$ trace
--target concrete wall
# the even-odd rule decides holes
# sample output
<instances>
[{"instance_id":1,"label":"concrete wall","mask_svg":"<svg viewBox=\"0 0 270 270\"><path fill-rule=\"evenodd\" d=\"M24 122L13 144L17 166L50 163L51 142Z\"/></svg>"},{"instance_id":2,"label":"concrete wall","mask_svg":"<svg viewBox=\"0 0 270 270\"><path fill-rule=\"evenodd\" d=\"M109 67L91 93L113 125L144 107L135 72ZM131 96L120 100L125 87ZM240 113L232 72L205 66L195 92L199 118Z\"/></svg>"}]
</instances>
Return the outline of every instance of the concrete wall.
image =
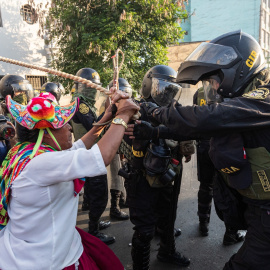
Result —
<instances>
[{"instance_id":1,"label":"concrete wall","mask_svg":"<svg viewBox=\"0 0 270 270\"><path fill-rule=\"evenodd\" d=\"M0 0L3 27L0 27L0 56L9 58L37 65L46 66L46 53L44 49L44 40L37 35L39 28L38 22L32 25L25 22L20 14L20 10L23 5L27 4L27 0ZM2 62L0 62L0 75L15 74L23 76L28 75L46 75L45 73L37 70L33 70L26 68ZM41 3L46 4L47 1L35 0L36 4Z\"/></svg>"},{"instance_id":2,"label":"concrete wall","mask_svg":"<svg viewBox=\"0 0 270 270\"><path fill-rule=\"evenodd\" d=\"M220 0L189 0L189 8L190 14L194 13L186 22L182 22L181 26L185 29L190 29L188 35L185 37L184 42L192 42L206 40L210 40L224 33L241 29L241 30L250 34L259 42L260 16L260 10L261 0Z\"/></svg>"},{"instance_id":3,"label":"concrete wall","mask_svg":"<svg viewBox=\"0 0 270 270\"><path fill-rule=\"evenodd\" d=\"M177 71L179 66L180 66L180 63L184 61L187 57L192 52L198 47L201 42L195 42L191 43L182 43L179 45L174 46L170 46L168 49L168 55L169 61L168 65Z\"/></svg>"}]
</instances>

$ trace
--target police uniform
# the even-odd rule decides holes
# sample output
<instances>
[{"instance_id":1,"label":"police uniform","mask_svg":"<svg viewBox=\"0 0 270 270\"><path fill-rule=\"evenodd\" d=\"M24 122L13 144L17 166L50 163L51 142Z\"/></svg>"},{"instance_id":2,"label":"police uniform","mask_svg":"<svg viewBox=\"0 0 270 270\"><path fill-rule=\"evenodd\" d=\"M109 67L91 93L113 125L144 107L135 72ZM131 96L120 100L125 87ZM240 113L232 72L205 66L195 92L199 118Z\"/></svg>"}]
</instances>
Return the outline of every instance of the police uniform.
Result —
<instances>
[{"instance_id":1,"label":"police uniform","mask_svg":"<svg viewBox=\"0 0 270 270\"><path fill-rule=\"evenodd\" d=\"M147 149L152 142L149 140L131 140L125 135L124 139L120 146L119 152L123 154L128 161L129 172L127 182L127 203L129 207L130 219L134 226L134 232L132 240L132 249L133 269L145 270L149 269L150 251L150 243L155 233L155 226L158 225L160 232L160 248L157 256L159 260L166 262L173 261L173 258L168 259L167 255L172 257L178 254L178 259L175 258L175 263L179 265L186 266L191 262L183 256L176 252L174 234L174 224L176 217L177 200L179 196L182 173L182 155L180 152L178 142L171 150L171 158L177 161L173 168L171 163L169 166L175 172L174 181L164 185L160 180L160 175L148 173L145 165L146 161ZM158 139L160 144L165 143L167 148L168 147L164 139ZM142 111L141 112L141 120L147 120Z\"/></svg>"},{"instance_id":2,"label":"police uniform","mask_svg":"<svg viewBox=\"0 0 270 270\"><path fill-rule=\"evenodd\" d=\"M227 184L238 191L247 205L247 209L245 213L245 219L247 223L247 229L246 240L240 249L230 260L226 265L224 269L256 269L265 270L269 269L270 247L270 142L270 85L264 85L269 79L266 71L263 71L248 85L241 96L233 98L224 99L223 103L206 106L189 106L183 107L175 101L168 107L164 107L154 110L153 117L157 120L176 132L195 138L199 136L211 136L210 156L215 166L222 174Z\"/></svg>"}]
</instances>

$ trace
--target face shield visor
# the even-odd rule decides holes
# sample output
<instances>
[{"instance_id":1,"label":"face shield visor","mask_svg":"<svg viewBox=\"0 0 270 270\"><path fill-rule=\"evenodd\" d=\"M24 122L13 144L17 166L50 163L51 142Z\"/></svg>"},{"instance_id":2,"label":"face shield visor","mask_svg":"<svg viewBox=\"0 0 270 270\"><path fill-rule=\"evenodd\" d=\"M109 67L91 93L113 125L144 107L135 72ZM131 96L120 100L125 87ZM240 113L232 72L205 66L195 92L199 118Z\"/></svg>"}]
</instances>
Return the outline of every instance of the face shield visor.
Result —
<instances>
[{"instance_id":1,"label":"face shield visor","mask_svg":"<svg viewBox=\"0 0 270 270\"><path fill-rule=\"evenodd\" d=\"M201 62L202 63L207 64L211 64L223 66L226 66L230 64L235 61L238 57L238 55L236 51L231 47L216 44L203 42L195 49L193 53L191 53L185 61Z\"/></svg>"},{"instance_id":2,"label":"face shield visor","mask_svg":"<svg viewBox=\"0 0 270 270\"><path fill-rule=\"evenodd\" d=\"M218 89L221 81L219 77L215 75L216 76L210 76L209 78L202 81L203 86L204 94L206 101L207 104L219 103L222 102L222 98L217 92Z\"/></svg>"},{"instance_id":3,"label":"face shield visor","mask_svg":"<svg viewBox=\"0 0 270 270\"><path fill-rule=\"evenodd\" d=\"M14 94L13 99L19 103L25 105L34 97L34 91L32 85L26 80L18 82L16 82L12 83L11 86L13 88Z\"/></svg>"},{"instance_id":4,"label":"face shield visor","mask_svg":"<svg viewBox=\"0 0 270 270\"><path fill-rule=\"evenodd\" d=\"M181 86L175 83L161 79L156 78L152 78L151 96L156 103L160 106L167 106L173 99L178 100L179 100L181 93Z\"/></svg>"},{"instance_id":5,"label":"face shield visor","mask_svg":"<svg viewBox=\"0 0 270 270\"><path fill-rule=\"evenodd\" d=\"M89 87L85 84L83 84L79 83L77 87L77 93L81 94L85 100L89 101L92 105L93 103L93 108L91 109L95 110L95 114L96 114L98 118L105 110L105 104L107 99L107 95L104 93L96 90L96 89Z\"/></svg>"}]
</instances>

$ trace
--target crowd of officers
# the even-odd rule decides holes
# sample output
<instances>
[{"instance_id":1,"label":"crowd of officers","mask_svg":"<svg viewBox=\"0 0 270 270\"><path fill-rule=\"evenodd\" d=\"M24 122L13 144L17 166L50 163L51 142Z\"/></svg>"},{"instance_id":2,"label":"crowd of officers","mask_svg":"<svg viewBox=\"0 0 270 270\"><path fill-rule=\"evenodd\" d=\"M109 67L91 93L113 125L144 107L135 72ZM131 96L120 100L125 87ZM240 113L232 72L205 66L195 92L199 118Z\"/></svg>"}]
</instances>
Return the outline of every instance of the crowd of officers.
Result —
<instances>
[{"instance_id":1,"label":"crowd of officers","mask_svg":"<svg viewBox=\"0 0 270 270\"><path fill-rule=\"evenodd\" d=\"M199 182L198 201L199 233L203 236L207 236L213 197L216 212L225 225L226 229L223 240L223 245L230 245L245 240L239 251L231 257L223 269L256 269L265 270L270 268L270 186L269 182L270 172L269 118L270 108L269 82L270 78L269 72L265 67L265 62L261 48L254 38L240 31L225 34L207 43L203 43L181 64L177 74L170 66L160 65L154 66L145 74L140 91L140 99L135 101L140 105L140 119L128 125L124 122L114 123L124 125L127 129L117 154L108 168L108 174L85 179L82 210L89 212L89 223L88 232L108 245L115 243L115 237L105 234L99 231L110 226L110 221L99 221L108 201L108 177L111 183L110 190L111 199L110 218L120 220L130 220L134 226L131 254L133 263L133 270L147 270L150 266L150 251L151 241L155 235L160 235L160 245L157 256L158 260L184 267L190 265L190 259L176 250L175 237L181 235L181 230L175 227L178 200L181 186L183 163L189 161L196 151ZM80 139L102 116L104 109L110 106L110 100L96 90L81 83L75 83L72 90L72 99L78 97L80 101L79 108L71 122L75 140ZM25 105L34 95L33 88L28 81L18 75L5 75L0 82L0 92L3 99L10 94L14 100ZM183 83L196 84L202 80L202 87L197 90L193 98L193 106L182 106L178 103ZM47 82L40 90L52 93L58 101L64 92L63 86L57 82ZM81 68L76 75L101 85L99 74L92 68ZM0 158L2 161L11 145L17 142L2 139L0 147ZM132 98L132 88L126 79L119 78L118 87ZM2 101L2 113L9 122L8 113ZM129 207L129 215L120 209ZM246 238L239 230L247 230Z\"/></svg>"}]
</instances>

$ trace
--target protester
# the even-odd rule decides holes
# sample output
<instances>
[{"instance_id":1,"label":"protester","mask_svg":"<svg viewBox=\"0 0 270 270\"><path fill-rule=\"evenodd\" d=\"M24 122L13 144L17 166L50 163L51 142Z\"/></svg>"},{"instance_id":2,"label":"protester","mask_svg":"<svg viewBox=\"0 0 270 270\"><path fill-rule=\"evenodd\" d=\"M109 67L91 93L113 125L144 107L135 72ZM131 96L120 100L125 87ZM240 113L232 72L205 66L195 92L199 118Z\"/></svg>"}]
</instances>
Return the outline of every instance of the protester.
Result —
<instances>
[{"instance_id":1,"label":"protester","mask_svg":"<svg viewBox=\"0 0 270 270\"><path fill-rule=\"evenodd\" d=\"M76 111L78 100L69 105L61 107L55 103L55 98L49 93L42 93L37 97L33 98L26 106L16 103L9 95L7 99L7 107L17 123L18 144L10 150L1 170L1 189L0 220L1 224L0 239L1 250L0 255L0 269L4 270L19 269L37 269L41 270L56 269L112 269L116 270L124 269L119 260L103 242L89 234L75 227L76 223L79 195L77 196L84 183L84 176L92 177L106 173L106 166L110 163L118 148L125 130L123 125L112 124L108 131L98 143L94 145L95 141L102 129L102 126L94 127L84 136L72 145L71 127L68 123ZM121 99L117 105L116 119L128 122L138 108L132 101ZM106 111L100 122L106 122L114 117L111 105ZM127 98L124 93L116 91L112 96L112 101L115 102L121 98Z\"/></svg>"}]
</instances>

